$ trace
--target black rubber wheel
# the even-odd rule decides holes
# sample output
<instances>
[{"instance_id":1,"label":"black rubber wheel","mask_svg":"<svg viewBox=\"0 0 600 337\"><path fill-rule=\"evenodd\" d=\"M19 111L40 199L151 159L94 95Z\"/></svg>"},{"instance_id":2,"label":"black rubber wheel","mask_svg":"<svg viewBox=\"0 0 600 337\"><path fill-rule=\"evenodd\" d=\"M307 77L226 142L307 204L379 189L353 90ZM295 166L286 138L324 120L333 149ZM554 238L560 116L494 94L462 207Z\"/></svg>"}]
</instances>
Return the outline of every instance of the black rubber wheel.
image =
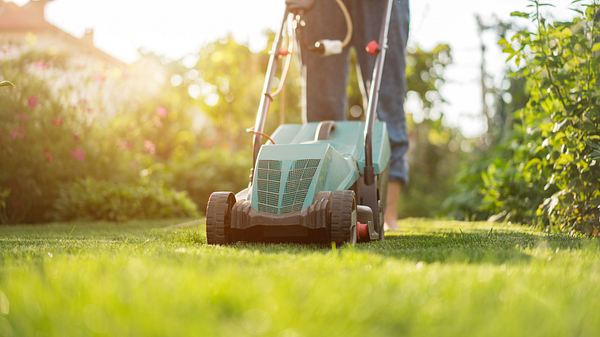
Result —
<instances>
[{"instance_id":1,"label":"black rubber wheel","mask_svg":"<svg viewBox=\"0 0 600 337\"><path fill-rule=\"evenodd\" d=\"M215 192L210 195L206 212L206 231L207 243L212 245L216 244L221 245L231 243L231 238L229 233L231 210L236 201L234 193L228 192Z\"/></svg>"},{"instance_id":2,"label":"black rubber wheel","mask_svg":"<svg viewBox=\"0 0 600 337\"><path fill-rule=\"evenodd\" d=\"M354 191L346 190L348 191L336 191L332 192L331 197L330 212L331 210L330 225L330 239L337 244L347 244L354 245L357 240L356 226L357 222L357 210Z\"/></svg>"}]
</instances>

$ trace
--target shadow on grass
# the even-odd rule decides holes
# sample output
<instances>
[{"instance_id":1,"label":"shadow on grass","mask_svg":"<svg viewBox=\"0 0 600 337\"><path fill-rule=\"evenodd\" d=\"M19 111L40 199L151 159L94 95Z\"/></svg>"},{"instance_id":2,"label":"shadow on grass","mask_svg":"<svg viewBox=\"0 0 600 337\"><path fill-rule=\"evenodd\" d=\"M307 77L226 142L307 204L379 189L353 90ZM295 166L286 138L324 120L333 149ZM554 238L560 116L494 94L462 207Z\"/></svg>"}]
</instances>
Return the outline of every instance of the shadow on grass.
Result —
<instances>
[{"instance_id":1,"label":"shadow on grass","mask_svg":"<svg viewBox=\"0 0 600 337\"><path fill-rule=\"evenodd\" d=\"M467 233L443 232L435 232L419 234L405 234L389 236L382 242L361 243L352 248L356 252L362 252L400 260L430 263L441 262L439 263L508 264L526 263L533 258L527 253L527 249L543 246L553 250L558 249L581 249L584 239L558 235L550 235L513 232L490 232L483 230L474 230ZM263 254L321 254L325 255L331 251L330 247L322 245L276 244L248 243L239 243L231 247L235 249L246 249L259 252Z\"/></svg>"}]
</instances>

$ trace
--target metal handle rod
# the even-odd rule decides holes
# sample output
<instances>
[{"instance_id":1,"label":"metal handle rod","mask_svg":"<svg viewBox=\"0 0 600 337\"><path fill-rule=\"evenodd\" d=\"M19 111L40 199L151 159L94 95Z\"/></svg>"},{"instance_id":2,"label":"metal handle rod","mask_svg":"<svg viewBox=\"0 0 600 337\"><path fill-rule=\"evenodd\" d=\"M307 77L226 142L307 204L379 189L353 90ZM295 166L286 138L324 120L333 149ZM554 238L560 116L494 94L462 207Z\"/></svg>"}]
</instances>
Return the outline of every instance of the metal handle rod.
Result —
<instances>
[{"instance_id":1,"label":"metal handle rod","mask_svg":"<svg viewBox=\"0 0 600 337\"><path fill-rule=\"evenodd\" d=\"M377 113L380 89L387 49L388 49L388 35L391 18L393 4L394 0L388 0L387 6L380 33L379 40L380 50L377 56L372 76L368 99L366 122L364 134L365 146L365 160L364 177L366 185L370 185L375 181L374 177L372 139L373 127Z\"/></svg>"},{"instance_id":2,"label":"metal handle rod","mask_svg":"<svg viewBox=\"0 0 600 337\"><path fill-rule=\"evenodd\" d=\"M277 70L277 63L278 51L281 47L283 31L290 12L286 9L280 28L276 33L274 41L270 52L270 56L267 69L267 73L263 86L261 99L258 110L254 127L255 134L253 138L253 168L255 167L257 158L262 142L262 137L260 134L264 132L264 128L266 117L273 99L270 94L272 89L273 80Z\"/></svg>"}]
</instances>

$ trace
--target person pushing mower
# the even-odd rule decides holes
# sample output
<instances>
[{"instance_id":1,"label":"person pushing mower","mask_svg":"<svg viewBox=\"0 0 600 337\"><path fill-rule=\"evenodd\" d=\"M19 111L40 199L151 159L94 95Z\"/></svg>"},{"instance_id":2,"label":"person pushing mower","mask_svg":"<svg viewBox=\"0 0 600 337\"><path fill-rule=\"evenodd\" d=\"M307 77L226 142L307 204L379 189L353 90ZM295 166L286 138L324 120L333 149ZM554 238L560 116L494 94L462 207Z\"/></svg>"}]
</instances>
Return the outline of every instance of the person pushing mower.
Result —
<instances>
[{"instance_id":1,"label":"person pushing mower","mask_svg":"<svg viewBox=\"0 0 600 337\"><path fill-rule=\"evenodd\" d=\"M345 45L339 53L325 56L302 50L303 62L306 68L306 102L304 114L306 121L311 122L327 120L345 120L347 108L346 89L349 66L349 54L351 47L357 51L356 56L360 70L359 77L362 94L367 94L372 75L375 59L363 50L368 44L379 36L381 23L384 18L386 0L324 0L285 0L286 5L290 11L304 11L304 18L306 25L304 32L306 41L317 41L323 38L341 38L346 34L350 34ZM406 89L406 78L405 74L406 60L405 56L409 29L409 0L394 0L388 36L389 43L381 85L377 113L380 120L386 122L391 148L389 180L387 191L387 205L385 213L385 226L390 229L397 229L397 204L401 187L407 184L409 171L406 159L409 143L407 134L404 104ZM346 14L351 17L352 22L349 29Z\"/></svg>"},{"instance_id":2,"label":"person pushing mower","mask_svg":"<svg viewBox=\"0 0 600 337\"><path fill-rule=\"evenodd\" d=\"M247 130L253 137L252 165L247 188L239 192L220 191L210 194L206 213L206 237L209 244L230 244L239 241L328 243L339 245L385 240L384 222L393 230L397 221L396 206L401 186L408 182L408 168L405 160L408 144L403 106L405 90L405 50L408 31L408 0L287 0L283 18L272 44L254 127ZM282 90L294 55L298 56L305 84L303 88L304 120L302 124L280 124L271 135L266 133L265 124L270 107ZM352 47L356 48L363 92L368 91L364 121L345 121L347 106L345 91L348 74L348 54ZM281 63L281 76L276 76Z\"/></svg>"}]
</instances>

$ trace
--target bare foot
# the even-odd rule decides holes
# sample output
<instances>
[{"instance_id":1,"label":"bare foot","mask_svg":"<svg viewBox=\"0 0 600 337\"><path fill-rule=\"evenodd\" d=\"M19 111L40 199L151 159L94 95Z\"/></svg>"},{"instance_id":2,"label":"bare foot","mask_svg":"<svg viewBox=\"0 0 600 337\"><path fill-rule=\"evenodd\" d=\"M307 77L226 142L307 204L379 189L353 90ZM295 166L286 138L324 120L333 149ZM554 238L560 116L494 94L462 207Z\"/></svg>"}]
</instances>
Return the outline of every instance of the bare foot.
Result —
<instances>
[{"instance_id":1,"label":"bare foot","mask_svg":"<svg viewBox=\"0 0 600 337\"><path fill-rule=\"evenodd\" d=\"M400 229L397 223L398 217L397 207L401 189L401 183L396 181L389 181L388 185L387 194L387 202L386 209L384 217L384 227L386 231Z\"/></svg>"}]
</instances>

